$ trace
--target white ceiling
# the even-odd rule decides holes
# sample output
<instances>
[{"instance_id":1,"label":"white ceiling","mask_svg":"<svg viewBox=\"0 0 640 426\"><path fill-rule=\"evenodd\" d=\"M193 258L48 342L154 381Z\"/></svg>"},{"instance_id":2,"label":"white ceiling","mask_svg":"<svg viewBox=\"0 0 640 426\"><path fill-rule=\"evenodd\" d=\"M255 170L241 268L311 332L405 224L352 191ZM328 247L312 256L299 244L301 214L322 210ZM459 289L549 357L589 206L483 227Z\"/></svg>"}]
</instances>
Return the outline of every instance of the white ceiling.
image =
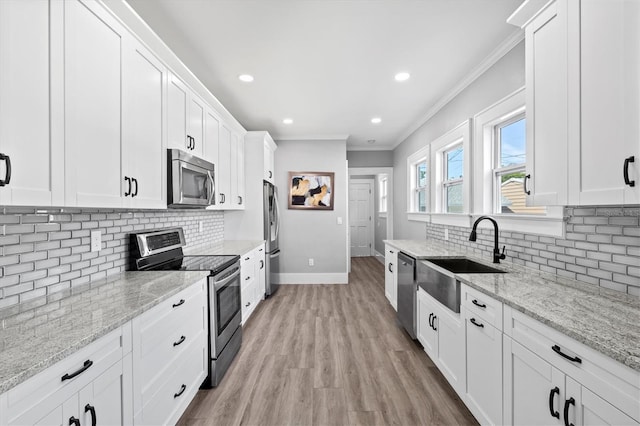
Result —
<instances>
[{"instance_id":1,"label":"white ceiling","mask_svg":"<svg viewBox=\"0 0 640 426\"><path fill-rule=\"evenodd\" d=\"M268 130L275 139L328 139L348 136L347 149L392 149L422 122L427 113L501 44L519 31L505 20L520 4L522 0L126 0L247 130ZM394 80L394 75L401 71L408 71L412 78L400 84ZM255 76L253 83L242 83L237 76L246 73ZM294 124L286 125L281 122L285 117L292 118ZM383 121L377 125L370 122L372 117L380 117Z\"/></svg>"}]
</instances>

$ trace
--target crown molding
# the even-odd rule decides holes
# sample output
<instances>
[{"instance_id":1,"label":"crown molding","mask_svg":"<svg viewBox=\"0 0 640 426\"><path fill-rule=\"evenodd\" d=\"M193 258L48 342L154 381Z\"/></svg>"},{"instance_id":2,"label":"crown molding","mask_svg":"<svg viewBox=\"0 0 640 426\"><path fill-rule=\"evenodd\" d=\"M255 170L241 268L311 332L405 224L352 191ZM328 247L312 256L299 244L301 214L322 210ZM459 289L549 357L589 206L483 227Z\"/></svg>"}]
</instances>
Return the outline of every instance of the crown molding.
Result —
<instances>
[{"instance_id":1,"label":"crown molding","mask_svg":"<svg viewBox=\"0 0 640 426\"><path fill-rule=\"evenodd\" d=\"M452 100L510 51L524 39L524 30L519 29L506 39L497 47L477 66L455 86L435 103L427 112L424 116L403 132L400 135L390 149L394 149L407 139L411 135L422 126Z\"/></svg>"},{"instance_id":2,"label":"crown molding","mask_svg":"<svg viewBox=\"0 0 640 426\"><path fill-rule=\"evenodd\" d=\"M344 141L346 142L350 135L348 134L329 134L325 135L319 134L314 135L310 134L308 135L302 135L286 136L272 135L273 140L277 142L278 141Z\"/></svg>"}]
</instances>

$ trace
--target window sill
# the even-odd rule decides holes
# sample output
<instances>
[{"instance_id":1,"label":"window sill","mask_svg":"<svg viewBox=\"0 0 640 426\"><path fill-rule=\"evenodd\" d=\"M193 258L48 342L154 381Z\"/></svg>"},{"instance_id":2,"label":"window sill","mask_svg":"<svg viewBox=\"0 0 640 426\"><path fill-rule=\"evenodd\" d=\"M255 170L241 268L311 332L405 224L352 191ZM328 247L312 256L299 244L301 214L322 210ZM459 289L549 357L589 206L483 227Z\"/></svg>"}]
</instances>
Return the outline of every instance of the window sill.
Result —
<instances>
[{"instance_id":1,"label":"window sill","mask_svg":"<svg viewBox=\"0 0 640 426\"><path fill-rule=\"evenodd\" d=\"M431 221L430 217L430 214L425 212L407 212L407 220L412 221L425 222L429 222Z\"/></svg>"},{"instance_id":2,"label":"window sill","mask_svg":"<svg viewBox=\"0 0 640 426\"><path fill-rule=\"evenodd\" d=\"M563 237L565 230L565 222L563 216L544 216L544 217L529 215L522 215L520 216L499 214L490 215L498 222L500 231L504 231L526 233L531 233L556 237ZM491 226L489 223L481 223L478 227L483 227Z\"/></svg>"},{"instance_id":3,"label":"window sill","mask_svg":"<svg viewBox=\"0 0 640 426\"><path fill-rule=\"evenodd\" d=\"M443 213L433 213L431 216L432 223L446 225L467 227L471 227L472 224L471 219L471 215L467 214Z\"/></svg>"}]
</instances>

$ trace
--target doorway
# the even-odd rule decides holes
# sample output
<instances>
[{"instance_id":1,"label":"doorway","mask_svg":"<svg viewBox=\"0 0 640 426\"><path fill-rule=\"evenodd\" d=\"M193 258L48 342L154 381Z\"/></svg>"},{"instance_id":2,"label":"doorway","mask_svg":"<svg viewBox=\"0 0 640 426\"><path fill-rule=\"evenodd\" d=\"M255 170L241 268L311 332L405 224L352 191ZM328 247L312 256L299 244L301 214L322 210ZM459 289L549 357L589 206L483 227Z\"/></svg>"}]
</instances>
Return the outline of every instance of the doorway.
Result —
<instances>
[{"instance_id":1,"label":"doorway","mask_svg":"<svg viewBox=\"0 0 640 426\"><path fill-rule=\"evenodd\" d=\"M374 232L373 223L374 211L373 196L375 183L374 179L351 179L349 185L349 223L350 249L351 257L373 256L374 252L373 244L374 240Z\"/></svg>"}]
</instances>

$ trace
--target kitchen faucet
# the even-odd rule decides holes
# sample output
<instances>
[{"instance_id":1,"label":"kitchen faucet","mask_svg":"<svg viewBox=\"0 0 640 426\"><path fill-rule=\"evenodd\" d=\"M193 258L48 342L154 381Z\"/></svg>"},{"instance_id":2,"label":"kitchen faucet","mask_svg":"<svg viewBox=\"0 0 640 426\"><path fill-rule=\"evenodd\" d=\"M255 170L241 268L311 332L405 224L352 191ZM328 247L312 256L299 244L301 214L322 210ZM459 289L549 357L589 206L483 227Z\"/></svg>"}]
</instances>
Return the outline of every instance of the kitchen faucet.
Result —
<instances>
[{"instance_id":1,"label":"kitchen faucet","mask_svg":"<svg viewBox=\"0 0 640 426\"><path fill-rule=\"evenodd\" d=\"M501 253L499 249L498 236L499 231L497 222L492 218L488 216L480 216L474 223L469 237L469 241L476 241L477 236L476 229L479 222L486 219L492 222L494 227L494 235L495 239L494 242L493 259L493 263L500 263L500 259L505 259L505 255L504 252L506 247L504 245Z\"/></svg>"}]
</instances>

